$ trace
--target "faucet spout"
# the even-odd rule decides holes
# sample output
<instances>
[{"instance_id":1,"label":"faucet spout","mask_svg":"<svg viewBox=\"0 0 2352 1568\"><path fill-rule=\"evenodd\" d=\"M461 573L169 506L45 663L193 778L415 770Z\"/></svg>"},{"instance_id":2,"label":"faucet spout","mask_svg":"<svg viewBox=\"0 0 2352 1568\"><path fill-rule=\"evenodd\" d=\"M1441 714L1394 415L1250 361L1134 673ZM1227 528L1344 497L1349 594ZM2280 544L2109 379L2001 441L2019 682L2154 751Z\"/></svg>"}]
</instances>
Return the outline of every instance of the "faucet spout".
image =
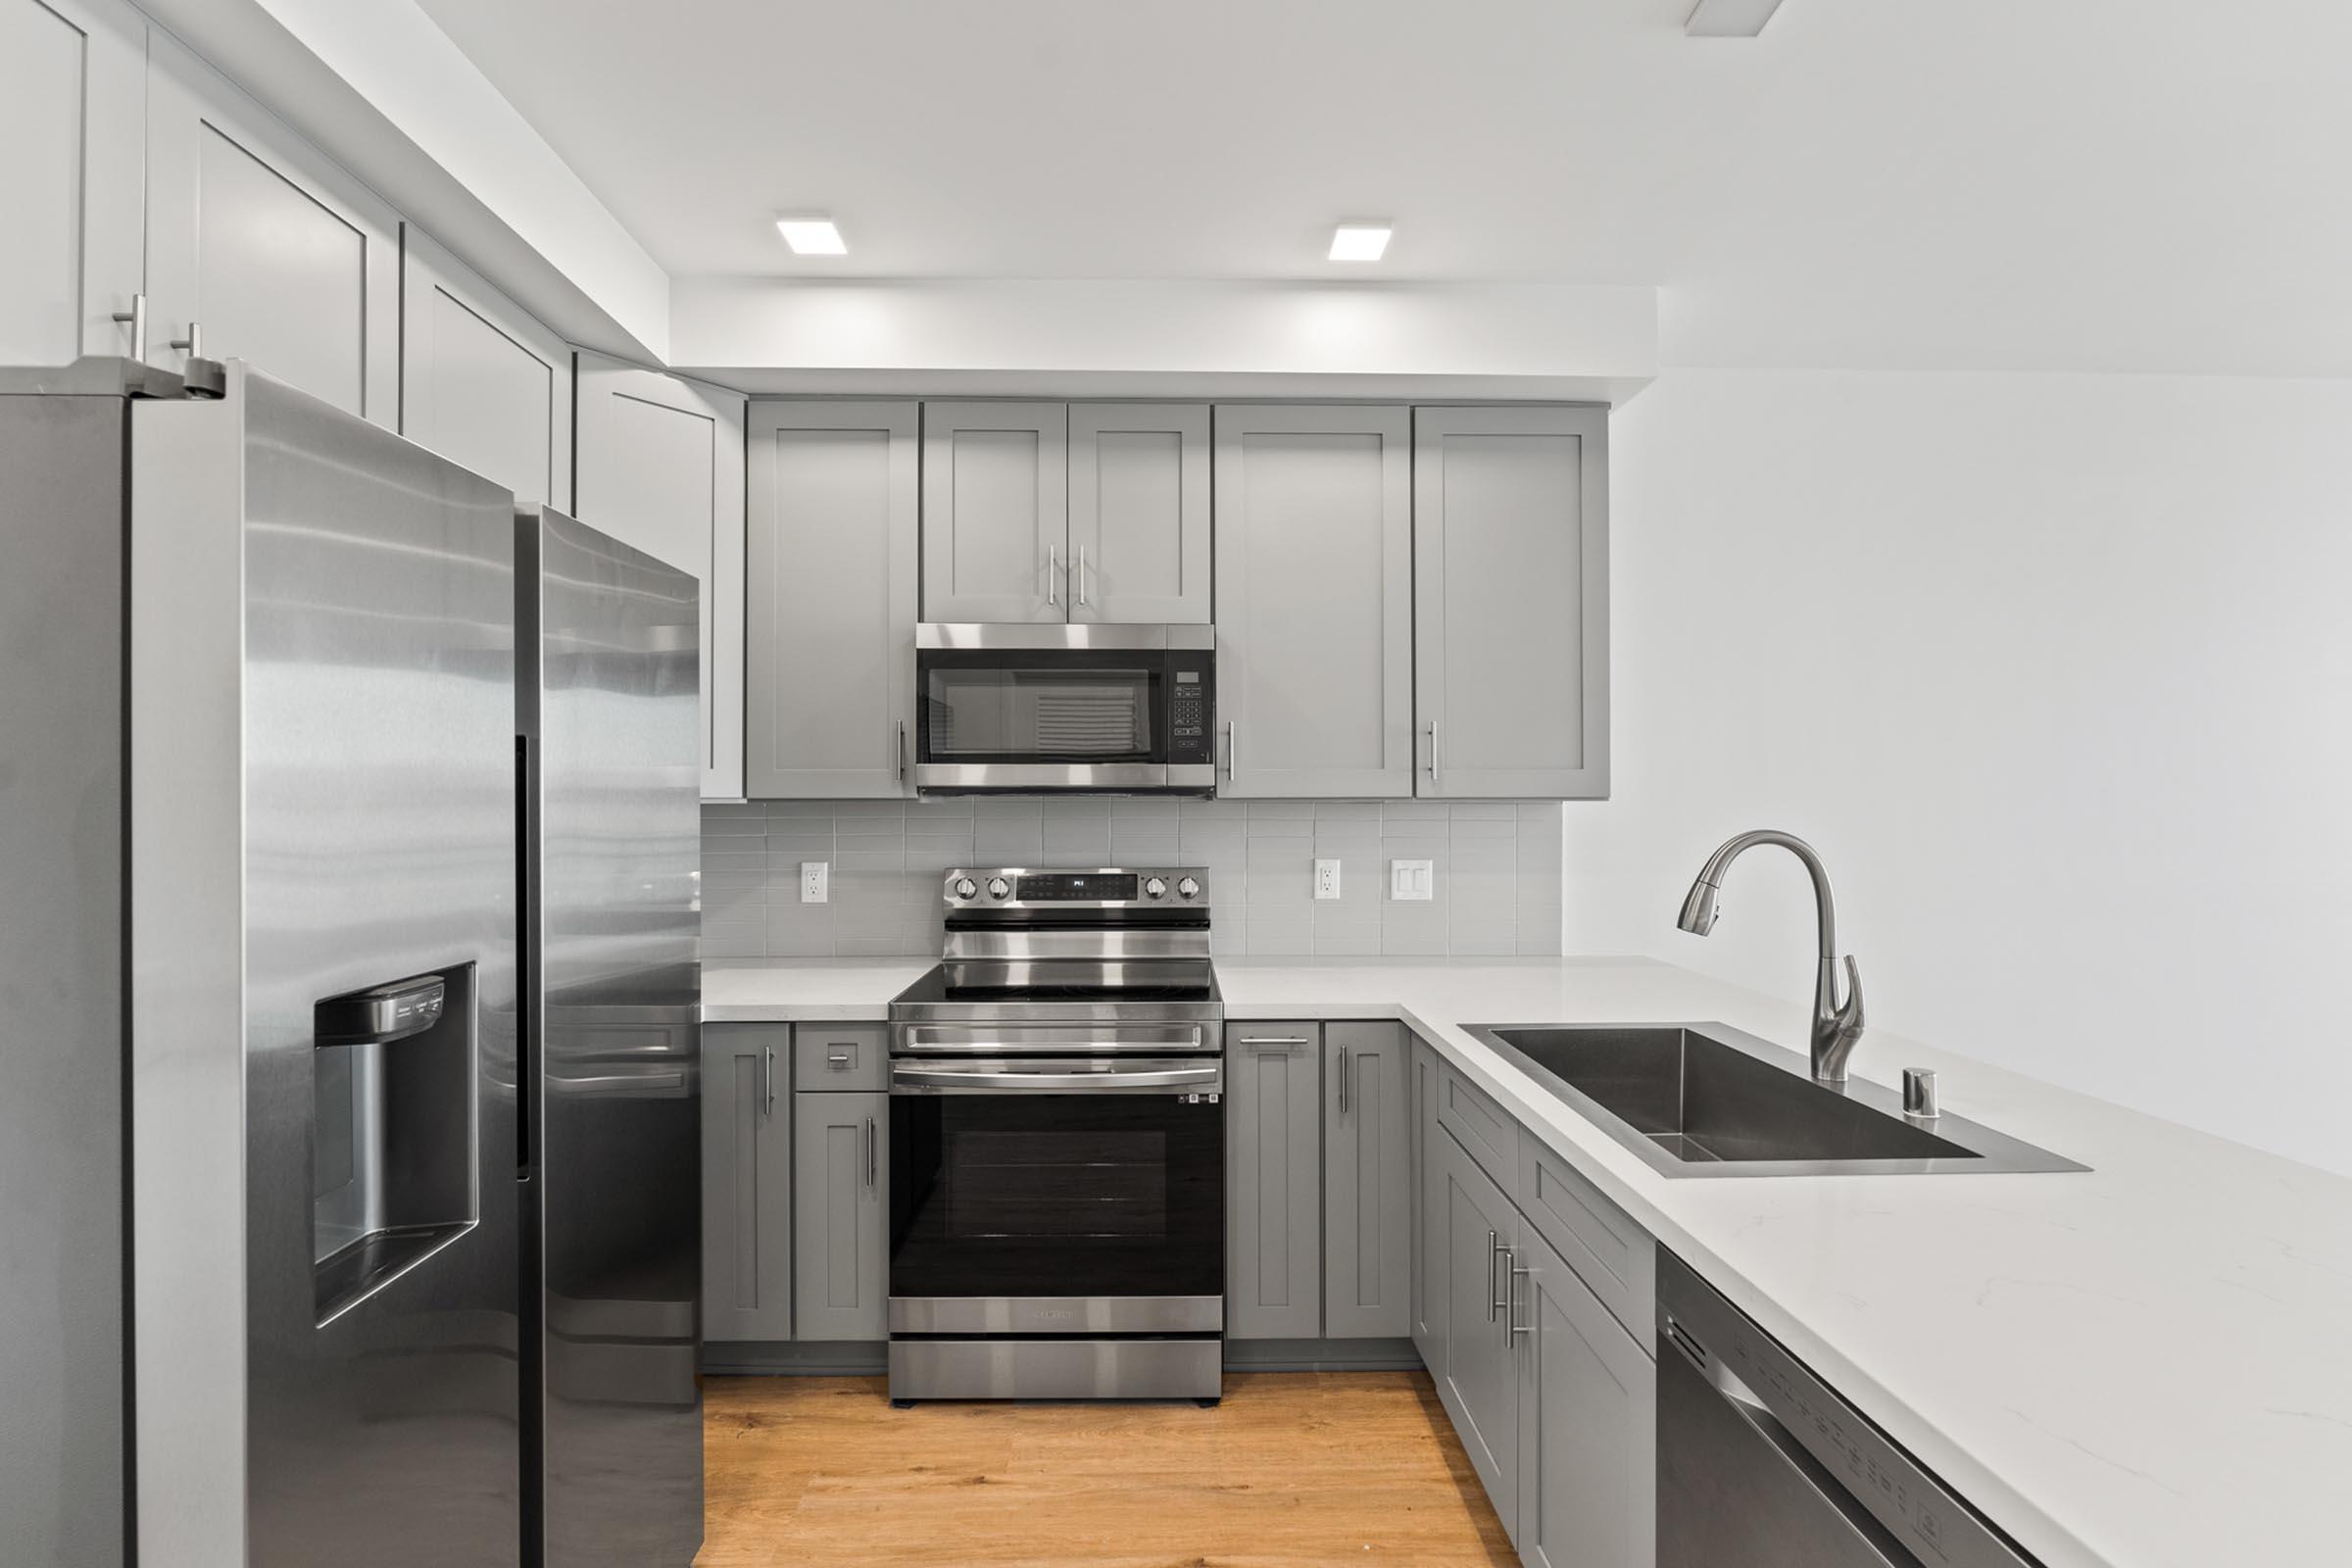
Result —
<instances>
[{"instance_id":1,"label":"faucet spout","mask_svg":"<svg viewBox=\"0 0 2352 1568\"><path fill-rule=\"evenodd\" d=\"M1723 879L1733 861L1756 845L1776 845L1790 851L1806 868L1816 899L1819 951L1809 1054L1814 1078L1824 1083L1842 1084L1847 1080L1847 1061L1864 1029L1862 992L1855 958L1838 956L1834 900L1826 869L1818 854L1801 839L1780 830L1760 829L1742 833L1726 842L1708 858L1687 895L1677 921L1681 930L1703 936L1710 932L1718 915L1717 899ZM1840 964L1844 971L1844 999L1838 999Z\"/></svg>"}]
</instances>

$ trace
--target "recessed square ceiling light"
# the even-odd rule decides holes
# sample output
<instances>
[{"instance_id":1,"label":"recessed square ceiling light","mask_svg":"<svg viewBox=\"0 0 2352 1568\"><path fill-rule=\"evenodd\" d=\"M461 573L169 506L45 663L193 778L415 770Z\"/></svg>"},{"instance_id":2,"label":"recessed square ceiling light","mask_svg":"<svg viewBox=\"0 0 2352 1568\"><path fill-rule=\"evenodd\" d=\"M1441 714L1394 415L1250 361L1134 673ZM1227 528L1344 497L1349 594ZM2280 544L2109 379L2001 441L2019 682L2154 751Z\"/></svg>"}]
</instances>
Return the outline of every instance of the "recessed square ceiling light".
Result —
<instances>
[{"instance_id":1,"label":"recessed square ceiling light","mask_svg":"<svg viewBox=\"0 0 2352 1568\"><path fill-rule=\"evenodd\" d=\"M846 255L846 243L834 222L829 218L780 219L776 226L793 252L799 255Z\"/></svg>"},{"instance_id":2,"label":"recessed square ceiling light","mask_svg":"<svg viewBox=\"0 0 2352 1568\"><path fill-rule=\"evenodd\" d=\"M1375 262L1382 259L1392 234L1392 226L1385 223L1347 223L1336 228L1329 254L1329 260L1347 262Z\"/></svg>"}]
</instances>

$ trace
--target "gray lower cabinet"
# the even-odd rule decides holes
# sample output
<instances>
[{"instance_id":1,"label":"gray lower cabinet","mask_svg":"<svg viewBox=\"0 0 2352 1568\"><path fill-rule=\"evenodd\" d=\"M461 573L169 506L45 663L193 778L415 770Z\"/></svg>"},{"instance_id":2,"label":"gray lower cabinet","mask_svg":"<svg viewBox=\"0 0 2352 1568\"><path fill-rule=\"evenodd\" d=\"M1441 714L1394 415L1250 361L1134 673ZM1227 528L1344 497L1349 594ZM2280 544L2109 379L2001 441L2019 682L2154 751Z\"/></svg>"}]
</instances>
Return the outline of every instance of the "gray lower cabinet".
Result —
<instances>
[{"instance_id":1,"label":"gray lower cabinet","mask_svg":"<svg viewBox=\"0 0 2352 1568\"><path fill-rule=\"evenodd\" d=\"M1228 1206L1227 1337L1235 1339L1313 1340L1322 1334L1323 1224L1322 1220L1321 1086L1323 1026L1313 1023L1228 1023L1226 1037Z\"/></svg>"},{"instance_id":2,"label":"gray lower cabinet","mask_svg":"<svg viewBox=\"0 0 2352 1568\"><path fill-rule=\"evenodd\" d=\"M887 1264L886 1259L889 1099L886 1093L817 1093L795 1094L793 1104L794 1182L795 1327L801 1341L878 1341L886 1338Z\"/></svg>"},{"instance_id":3,"label":"gray lower cabinet","mask_svg":"<svg viewBox=\"0 0 2352 1568\"><path fill-rule=\"evenodd\" d=\"M788 1085L790 1025L780 1024L711 1025L702 1029L704 1306L703 1337L709 1341L782 1341L792 1339L792 1099Z\"/></svg>"},{"instance_id":4,"label":"gray lower cabinet","mask_svg":"<svg viewBox=\"0 0 2352 1568\"><path fill-rule=\"evenodd\" d=\"M1323 1030L1324 1224L1324 1337L1332 1339L1364 1338L1402 1339L1411 1331L1412 1106L1406 1032L1396 1022L1328 1022Z\"/></svg>"},{"instance_id":5,"label":"gray lower cabinet","mask_svg":"<svg viewBox=\"0 0 2352 1568\"><path fill-rule=\"evenodd\" d=\"M915 692L914 655L918 571L918 406L913 402L754 402L748 413L749 473L746 551L745 795L754 798L824 799L900 797L908 792Z\"/></svg>"},{"instance_id":6,"label":"gray lower cabinet","mask_svg":"<svg viewBox=\"0 0 2352 1568\"><path fill-rule=\"evenodd\" d=\"M1500 1187L1446 1133L1440 1131L1430 1173L1438 1186L1442 1228L1439 1236L1445 1276L1444 1322L1437 1338L1438 1359L1430 1368L1444 1405L1499 1518L1516 1544L1518 1538L1519 1446L1519 1363L1502 1315L1505 1259L1515 1233L1518 1215Z\"/></svg>"},{"instance_id":7,"label":"gray lower cabinet","mask_svg":"<svg viewBox=\"0 0 2352 1568\"><path fill-rule=\"evenodd\" d=\"M1421 408L1414 410L1414 704L1420 731L1413 793L1424 798L1604 798L1608 792L1608 712L1606 410L1575 407Z\"/></svg>"},{"instance_id":8,"label":"gray lower cabinet","mask_svg":"<svg viewBox=\"0 0 2352 1568\"><path fill-rule=\"evenodd\" d=\"M1513 1298L1518 1383L1518 1514L1515 1540L1523 1562L1534 1568L1651 1568L1655 1555L1656 1364L1546 1241L1522 1224L1512 1257L1527 1275L1515 1281Z\"/></svg>"},{"instance_id":9,"label":"gray lower cabinet","mask_svg":"<svg viewBox=\"0 0 2352 1568\"><path fill-rule=\"evenodd\" d=\"M1412 1083L1412 1316L1411 1337L1426 1366L1437 1366L1437 1326L1442 1323L1445 1286L1444 1251L1437 1239L1443 1235L1442 1187L1430 1177L1439 1138L1443 1136L1437 1118L1441 1071L1438 1054L1417 1036L1411 1040Z\"/></svg>"},{"instance_id":10,"label":"gray lower cabinet","mask_svg":"<svg viewBox=\"0 0 2352 1568\"><path fill-rule=\"evenodd\" d=\"M1400 407L1309 405L1223 405L1214 409L1215 585L1220 720L1220 794L1232 797L1400 798L1413 794L1410 412Z\"/></svg>"}]
</instances>

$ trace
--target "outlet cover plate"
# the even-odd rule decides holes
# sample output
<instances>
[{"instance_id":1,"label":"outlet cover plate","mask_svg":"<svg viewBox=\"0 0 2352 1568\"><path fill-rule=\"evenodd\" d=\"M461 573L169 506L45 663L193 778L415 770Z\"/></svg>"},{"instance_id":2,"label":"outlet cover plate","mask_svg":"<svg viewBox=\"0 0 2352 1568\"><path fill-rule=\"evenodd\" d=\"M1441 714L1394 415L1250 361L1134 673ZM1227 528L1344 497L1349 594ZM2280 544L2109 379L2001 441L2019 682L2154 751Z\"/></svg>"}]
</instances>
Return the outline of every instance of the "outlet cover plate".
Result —
<instances>
[{"instance_id":1,"label":"outlet cover plate","mask_svg":"<svg viewBox=\"0 0 2352 1568\"><path fill-rule=\"evenodd\" d=\"M801 902L806 903L825 904L829 899L829 861L801 861Z\"/></svg>"},{"instance_id":2,"label":"outlet cover plate","mask_svg":"<svg viewBox=\"0 0 2352 1568\"><path fill-rule=\"evenodd\" d=\"M1319 901L1337 900L1341 899L1342 861L1336 858L1317 858L1314 862L1314 898Z\"/></svg>"}]
</instances>

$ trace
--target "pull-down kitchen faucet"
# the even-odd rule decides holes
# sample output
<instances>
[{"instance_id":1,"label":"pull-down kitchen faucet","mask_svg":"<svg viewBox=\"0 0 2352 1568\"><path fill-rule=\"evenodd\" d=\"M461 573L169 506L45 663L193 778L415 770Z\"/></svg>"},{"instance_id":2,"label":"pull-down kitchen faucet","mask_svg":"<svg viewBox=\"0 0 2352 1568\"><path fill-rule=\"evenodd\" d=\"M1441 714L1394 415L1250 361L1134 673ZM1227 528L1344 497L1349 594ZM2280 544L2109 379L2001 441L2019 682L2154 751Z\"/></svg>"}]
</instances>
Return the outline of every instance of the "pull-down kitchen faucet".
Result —
<instances>
[{"instance_id":1,"label":"pull-down kitchen faucet","mask_svg":"<svg viewBox=\"0 0 2352 1568\"><path fill-rule=\"evenodd\" d=\"M1838 956L1833 897L1827 873L1818 855L1804 841L1785 832L1767 829L1742 833L1728 841L1709 857L1684 901L1678 923L1681 930L1703 936L1711 930L1717 915L1716 900L1724 874L1732 862L1752 846L1770 844L1787 848L1802 861L1810 877L1817 902L1819 953L1810 1040L1811 1068L1816 1081L1839 1085L1847 1080L1846 1063L1865 1027L1857 961L1849 956L1842 958L1846 979L1846 998L1841 1005L1837 1001Z\"/></svg>"}]
</instances>

